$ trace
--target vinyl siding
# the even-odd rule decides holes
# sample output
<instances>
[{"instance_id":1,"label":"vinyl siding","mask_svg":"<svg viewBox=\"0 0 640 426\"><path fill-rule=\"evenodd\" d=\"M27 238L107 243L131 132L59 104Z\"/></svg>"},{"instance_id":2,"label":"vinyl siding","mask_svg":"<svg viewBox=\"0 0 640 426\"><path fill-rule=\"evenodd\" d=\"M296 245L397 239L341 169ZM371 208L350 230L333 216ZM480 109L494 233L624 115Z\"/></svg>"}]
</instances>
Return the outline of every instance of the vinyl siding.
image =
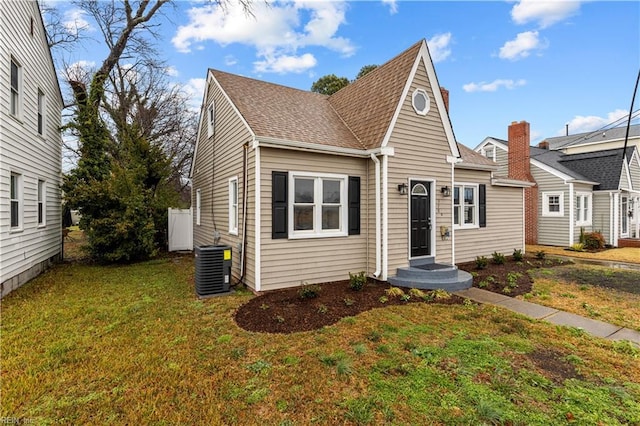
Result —
<instances>
[{"instance_id":1,"label":"vinyl siding","mask_svg":"<svg viewBox=\"0 0 640 426\"><path fill-rule=\"evenodd\" d=\"M192 205L196 205L195 199L197 191L201 190L201 225L196 224L196 214L194 214L194 246L202 246L214 244L214 234L217 230L221 236L219 244L232 246L232 270L233 282L237 282L240 276L240 252L243 229L243 189L244 185L243 174L243 144L252 140L251 134L215 82L210 80L207 85L207 97L200 113L206 117L207 108L212 100L215 106L214 134L209 139L206 119L204 119L199 131L197 150L192 178ZM238 177L238 235L234 235L229 232L229 179L233 177ZM248 194L254 194L253 181L254 153L248 148L250 163L247 172L249 187ZM253 215L251 195L248 204L248 229L253 229L250 219ZM253 234L247 234L248 251L254 252L254 241ZM253 278L253 264L246 279Z\"/></svg>"},{"instance_id":2,"label":"vinyl siding","mask_svg":"<svg viewBox=\"0 0 640 426\"><path fill-rule=\"evenodd\" d=\"M569 207L569 186L561 179L533 165L532 164L531 171L533 176L539 187L538 212L538 243L542 245L546 245L567 246L569 241L569 216L570 212ZM562 192L564 195L564 215L561 217L549 217L543 216L543 206L544 198L542 194L546 192Z\"/></svg>"},{"instance_id":3,"label":"vinyl siding","mask_svg":"<svg viewBox=\"0 0 640 426\"><path fill-rule=\"evenodd\" d=\"M281 150L270 148L261 148L261 181L262 185L261 196L261 291L265 291L294 286L299 286L302 282L317 283L348 279L348 272L365 271L369 274L375 271L368 265L367 256L368 202L369 195L365 190L368 159L327 155L288 150ZM361 177L361 234L342 237L298 239L272 239L271 183L273 171L327 173Z\"/></svg>"},{"instance_id":4,"label":"vinyl siding","mask_svg":"<svg viewBox=\"0 0 640 426\"><path fill-rule=\"evenodd\" d=\"M622 165L621 170L619 181L619 189L626 190L632 189L631 188L630 183L628 177L627 170L628 170L623 163L623 167Z\"/></svg>"},{"instance_id":5,"label":"vinyl siding","mask_svg":"<svg viewBox=\"0 0 640 426\"><path fill-rule=\"evenodd\" d=\"M629 165L629 169L631 177L632 189L635 191L640 191L640 154L636 151Z\"/></svg>"},{"instance_id":6,"label":"vinyl siding","mask_svg":"<svg viewBox=\"0 0 640 426\"><path fill-rule=\"evenodd\" d=\"M61 196L59 188L61 184L61 150L62 142L58 127L60 126L62 103L55 70L48 49L38 7L35 2L0 2L0 94L0 150L0 283L7 281L61 254ZM21 226L19 230L12 230L10 226L10 173L20 174L22 183L22 205ZM10 116L10 65L12 57L20 64L20 90L21 107L18 117ZM44 225L38 225L38 180L45 180L46 198L46 220ZM37 115L38 88L45 94L45 127L42 135L38 134ZM34 35L30 34L30 20L34 18Z\"/></svg>"},{"instance_id":7,"label":"vinyl siding","mask_svg":"<svg viewBox=\"0 0 640 426\"><path fill-rule=\"evenodd\" d=\"M450 148L424 64L420 62L417 71L392 132L388 146L395 148L395 155L389 158L388 171L389 228L388 235L388 276L396 275L396 268L407 266L409 262L409 196L399 194L397 184L408 183L408 179L433 181L431 202L435 213L432 219L432 227L436 230L442 225L451 227L452 219L451 214L452 210L451 197L445 198L438 192L441 186L452 186L452 175L451 164L446 163L446 157L451 154ZM412 106L412 92L418 88L424 89L430 98L430 110L426 116L416 114ZM452 260L452 241L435 238L435 251L436 261L449 264Z\"/></svg>"},{"instance_id":8,"label":"vinyl siding","mask_svg":"<svg viewBox=\"0 0 640 426\"><path fill-rule=\"evenodd\" d=\"M455 236L455 259L456 263L474 260L478 256L488 256L495 251L508 255L512 254L515 248L524 250L523 217L523 188L492 186L490 182L490 172L455 169L455 182L486 184L486 208L487 226L483 228L465 229L454 230Z\"/></svg>"},{"instance_id":9,"label":"vinyl siding","mask_svg":"<svg viewBox=\"0 0 640 426\"><path fill-rule=\"evenodd\" d=\"M619 140L587 144L585 145L580 145L565 147L562 151L567 154L573 154L591 152L606 150L610 149L623 148L624 144L624 138ZM640 151L640 138L636 137L634 138L630 138L628 142L628 149L631 149L635 145Z\"/></svg>"},{"instance_id":10,"label":"vinyl siding","mask_svg":"<svg viewBox=\"0 0 640 426\"><path fill-rule=\"evenodd\" d=\"M607 244L611 244L611 240L610 236L611 228L610 219L612 198L611 197L610 192L593 192L593 214L592 229L596 231L600 231L605 238Z\"/></svg>"},{"instance_id":11,"label":"vinyl siding","mask_svg":"<svg viewBox=\"0 0 640 426\"><path fill-rule=\"evenodd\" d=\"M496 147L496 162L498 165L498 169L496 172L496 176L508 176L508 152L497 146Z\"/></svg>"}]
</instances>

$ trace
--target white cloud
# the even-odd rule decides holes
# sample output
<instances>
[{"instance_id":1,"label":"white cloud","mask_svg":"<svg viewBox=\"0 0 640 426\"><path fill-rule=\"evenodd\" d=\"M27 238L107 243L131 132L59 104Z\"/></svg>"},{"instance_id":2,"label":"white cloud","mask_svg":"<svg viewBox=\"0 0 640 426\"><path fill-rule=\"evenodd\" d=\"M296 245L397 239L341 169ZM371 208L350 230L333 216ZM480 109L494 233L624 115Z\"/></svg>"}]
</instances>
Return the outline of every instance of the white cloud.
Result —
<instances>
[{"instance_id":1,"label":"white cloud","mask_svg":"<svg viewBox=\"0 0 640 426\"><path fill-rule=\"evenodd\" d=\"M621 109L617 109L607 114L606 117L590 116L576 116L568 122L569 130L571 134L587 132L599 129L628 115L628 111ZM564 128L558 131L557 135L565 135L566 129Z\"/></svg>"},{"instance_id":2,"label":"white cloud","mask_svg":"<svg viewBox=\"0 0 640 426\"><path fill-rule=\"evenodd\" d=\"M80 60L66 67L64 71L63 78L68 79L74 81L87 82L91 73L92 73L96 66L96 63L92 61Z\"/></svg>"},{"instance_id":3,"label":"white cloud","mask_svg":"<svg viewBox=\"0 0 640 426\"><path fill-rule=\"evenodd\" d=\"M69 33L73 34L77 34L81 30L88 31L92 30L92 29L88 21L85 17L85 12L79 9L73 9L67 10L64 14L64 18L62 23L64 27Z\"/></svg>"},{"instance_id":4,"label":"white cloud","mask_svg":"<svg viewBox=\"0 0 640 426\"><path fill-rule=\"evenodd\" d=\"M427 40L430 55L434 63L440 62L444 60L449 57L451 53L450 44L452 35L449 31L448 33L434 35L433 37Z\"/></svg>"},{"instance_id":5,"label":"white cloud","mask_svg":"<svg viewBox=\"0 0 640 426\"><path fill-rule=\"evenodd\" d=\"M350 40L336 35L340 26L346 22L345 14L348 6L345 2L339 1L320 2L299 0L275 3L253 2L253 16L247 15L238 2L231 2L223 9L214 3L192 8L188 11L189 23L179 27L172 41L175 48L182 52L189 52L195 43L197 49L203 42L212 41L224 46L234 43L239 43L255 47L259 60L255 64L273 72L284 72L286 66L277 64L289 64L295 70L310 64L310 54L300 54L297 50L312 46L320 46L337 52L344 56L351 56L356 50Z\"/></svg>"},{"instance_id":6,"label":"white cloud","mask_svg":"<svg viewBox=\"0 0 640 426\"><path fill-rule=\"evenodd\" d=\"M230 66L237 64L237 59L232 55L227 55L224 57L224 61L225 65Z\"/></svg>"},{"instance_id":7,"label":"white cloud","mask_svg":"<svg viewBox=\"0 0 640 426\"><path fill-rule=\"evenodd\" d=\"M199 112L206 86L206 78L195 78L189 80L183 87L184 92L188 95L189 103L189 108L195 111Z\"/></svg>"},{"instance_id":8,"label":"white cloud","mask_svg":"<svg viewBox=\"0 0 640 426\"><path fill-rule=\"evenodd\" d=\"M273 72L282 74L290 72L299 73L305 72L316 65L317 61L313 55L307 53L300 56L280 55L266 55L265 60L253 62L257 72Z\"/></svg>"},{"instance_id":9,"label":"white cloud","mask_svg":"<svg viewBox=\"0 0 640 426\"><path fill-rule=\"evenodd\" d=\"M173 66L169 66L165 68L165 70L168 76L175 77L179 76L179 71Z\"/></svg>"},{"instance_id":10,"label":"white cloud","mask_svg":"<svg viewBox=\"0 0 640 426\"><path fill-rule=\"evenodd\" d=\"M581 5L581 1L561 0L520 0L512 9L511 14L513 21L517 24L524 24L530 22L537 22L541 28L546 28L571 16L577 13Z\"/></svg>"},{"instance_id":11,"label":"white cloud","mask_svg":"<svg viewBox=\"0 0 640 426\"><path fill-rule=\"evenodd\" d=\"M389 7L390 14L395 14L399 11L398 10L397 0L382 0L382 3L388 5Z\"/></svg>"},{"instance_id":12,"label":"white cloud","mask_svg":"<svg viewBox=\"0 0 640 426\"><path fill-rule=\"evenodd\" d=\"M466 92L493 92L497 91L501 87L511 90L517 87L526 85L526 80L522 79L516 81L509 79L497 79L492 82L488 83L487 82L471 83L463 85L463 90Z\"/></svg>"},{"instance_id":13,"label":"white cloud","mask_svg":"<svg viewBox=\"0 0 640 426\"><path fill-rule=\"evenodd\" d=\"M529 56L531 51L536 50L540 50L546 48L548 44L540 40L538 31L526 31L528 32L519 33L514 40L508 41L500 48L499 57L503 59L516 60L524 58Z\"/></svg>"}]
</instances>

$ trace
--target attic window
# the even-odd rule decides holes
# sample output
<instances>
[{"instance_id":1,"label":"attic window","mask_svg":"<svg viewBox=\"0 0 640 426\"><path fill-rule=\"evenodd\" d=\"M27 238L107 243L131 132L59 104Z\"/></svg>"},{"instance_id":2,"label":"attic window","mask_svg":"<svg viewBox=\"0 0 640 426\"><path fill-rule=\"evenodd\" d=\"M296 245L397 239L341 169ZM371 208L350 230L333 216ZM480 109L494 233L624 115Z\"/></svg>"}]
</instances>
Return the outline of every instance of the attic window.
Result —
<instances>
[{"instance_id":1,"label":"attic window","mask_svg":"<svg viewBox=\"0 0 640 426\"><path fill-rule=\"evenodd\" d=\"M417 89L413 91L412 100L412 104L414 109L417 114L421 115L425 115L428 113L430 106L430 101L428 95L424 89Z\"/></svg>"}]
</instances>

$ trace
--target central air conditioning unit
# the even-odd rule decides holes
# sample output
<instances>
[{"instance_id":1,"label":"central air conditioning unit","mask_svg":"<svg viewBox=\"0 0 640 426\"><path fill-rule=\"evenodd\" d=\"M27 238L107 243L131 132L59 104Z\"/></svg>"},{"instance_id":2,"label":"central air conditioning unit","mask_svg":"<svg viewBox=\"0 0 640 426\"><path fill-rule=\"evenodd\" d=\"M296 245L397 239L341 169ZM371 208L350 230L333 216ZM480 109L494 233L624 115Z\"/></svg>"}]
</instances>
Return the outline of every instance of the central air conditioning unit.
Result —
<instances>
[{"instance_id":1,"label":"central air conditioning unit","mask_svg":"<svg viewBox=\"0 0 640 426\"><path fill-rule=\"evenodd\" d=\"M232 250L230 246L218 245L212 245L210 246L196 246L195 251L195 286L196 292L199 297L203 297L230 292L230 287L232 256Z\"/></svg>"}]
</instances>

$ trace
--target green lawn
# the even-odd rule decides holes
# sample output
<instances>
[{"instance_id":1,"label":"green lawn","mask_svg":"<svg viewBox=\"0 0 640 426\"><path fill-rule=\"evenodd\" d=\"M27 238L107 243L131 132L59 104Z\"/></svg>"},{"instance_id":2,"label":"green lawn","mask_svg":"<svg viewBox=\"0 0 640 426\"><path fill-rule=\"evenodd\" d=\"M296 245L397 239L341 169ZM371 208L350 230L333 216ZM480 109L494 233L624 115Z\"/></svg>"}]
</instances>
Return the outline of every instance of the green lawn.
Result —
<instances>
[{"instance_id":1,"label":"green lawn","mask_svg":"<svg viewBox=\"0 0 640 426\"><path fill-rule=\"evenodd\" d=\"M628 344L611 342L587 336L580 331L529 320L493 307L469 305L450 306L415 304L373 310L320 330L290 335L271 335L247 332L237 327L232 317L236 308L253 296L246 292L203 300L194 297L192 257L175 257L126 266L108 267L69 263L58 266L2 300L1 333L1 418L20 418L35 424L235 424L239 425L378 424L640 424L640 352Z\"/></svg>"}]
</instances>

